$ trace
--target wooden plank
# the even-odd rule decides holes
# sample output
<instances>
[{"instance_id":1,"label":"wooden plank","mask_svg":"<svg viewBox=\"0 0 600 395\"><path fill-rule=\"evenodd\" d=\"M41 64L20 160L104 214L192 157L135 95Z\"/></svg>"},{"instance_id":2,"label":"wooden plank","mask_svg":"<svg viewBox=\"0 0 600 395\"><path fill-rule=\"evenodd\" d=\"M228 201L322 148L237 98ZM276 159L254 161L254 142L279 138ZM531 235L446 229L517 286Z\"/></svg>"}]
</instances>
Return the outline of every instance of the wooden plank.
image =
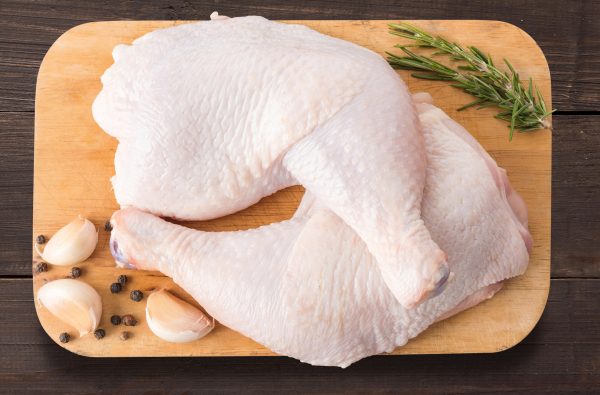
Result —
<instances>
[{"instance_id":1,"label":"wooden plank","mask_svg":"<svg viewBox=\"0 0 600 395\"><path fill-rule=\"evenodd\" d=\"M428 392L435 393L463 392L476 393L519 392L550 393L591 392L600 385L600 329L597 318L600 314L600 280L553 280L547 307L539 324L523 342L512 349L497 354L378 357L368 358L344 370L333 368L315 368L284 357L268 358L85 358L74 355L53 344L40 327L35 317L29 279L8 280L0 280L0 315L4 318L0 338L0 380L4 392L13 393L24 389L49 393L96 393L101 391L110 393L185 392L238 392L281 393L285 391L343 393L351 392L404 393Z\"/></svg>"},{"instance_id":2,"label":"wooden plank","mask_svg":"<svg viewBox=\"0 0 600 395\"><path fill-rule=\"evenodd\" d=\"M600 144L600 130L596 127L600 121L600 116L563 116L554 117L553 171L552 248L552 261L551 272L553 277L579 277L600 278L600 246L598 242L600 218L600 181L596 178L597 169L600 165L600 154L597 148ZM33 165L33 113L0 113L0 127L3 131L3 137L0 141L0 160L3 165L0 175L0 195L3 203L0 207L0 216L4 219L0 228L0 275L31 275L31 257L30 242L31 238Z\"/></svg>"},{"instance_id":3,"label":"wooden plank","mask_svg":"<svg viewBox=\"0 0 600 395\"><path fill-rule=\"evenodd\" d=\"M553 163L553 223L552 228L553 276L568 277L600 277L600 180L599 176L600 162L600 130L598 126L600 116L586 118L584 122L580 117L564 117L557 122L553 135L554 142Z\"/></svg>"},{"instance_id":4,"label":"wooden plank","mask_svg":"<svg viewBox=\"0 0 600 395\"><path fill-rule=\"evenodd\" d=\"M551 289L545 311L533 332L523 340L523 344L572 343L600 343L600 325L597 320L600 315L600 303L595 303L600 297L600 279L552 279ZM0 279L0 315L5 317L3 329L0 333L0 344L22 345L27 344L55 344L43 330L36 317L31 286L31 279L18 279Z\"/></svg>"},{"instance_id":5,"label":"wooden plank","mask_svg":"<svg viewBox=\"0 0 600 395\"><path fill-rule=\"evenodd\" d=\"M0 128L2 135L0 139L0 217L2 221L0 228L0 275L22 275L31 273L31 229L28 229L32 220L33 164L33 119L32 114L6 113L0 113Z\"/></svg>"},{"instance_id":6,"label":"wooden plank","mask_svg":"<svg viewBox=\"0 0 600 395\"><path fill-rule=\"evenodd\" d=\"M553 98L556 107L562 111L600 110L600 68L598 64L600 57L600 24L596 23L600 11L600 2L593 0L566 2L551 0L492 2L481 0L441 1L437 0L421 0L417 7L413 2L365 1L320 0L305 6L283 1L242 1L214 4L198 4L185 2L180 5L142 0L102 2L53 1L52 5L24 0L4 0L0 9L0 17L4 21L0 30L0 77L4 85L0 95L0 108L6 111L32 111L34 106L34 93L37 70L47 48L65 31L78 24L95 20L146 19L205 19L216 8L223 14L234 16L257 14L273 19L481 19L503 20L515 24L533 36L542 48L552 66Z\"/></svg>"},{"instance_id":7,"label":"wooden plank","mask_svg":"<svg viewBox=\"0 0 600 395\"><path fill-rule=\"evenodd\" d=\"M146 22L102 22L78 26L63 35L46 55L39 74L36 95L34 189L34 234L43 233L50 235L76 215L83 214L99 225L117 208L109 181L114 172L113 164L116 141L101 131L91 117L90 106L101 86L98 78L112 62L112 49L116 44L127 43L149 31L183 22L150 21ZM528 204L530 229L535 242L527 272L523 276L510 280L496 297L472 310L436 325L394 353L426 353L492 352L511 347L528 334L541 315L547 296L550 273L550 198L551 136L549 131L518 135L512 143L508 141L506 124L494 118L492 110L456 112L456 108L472 99L450 86L430 81L406 78L411 91L429 91L438 105L469 130L509 173L512 184ZM110 336L100 345L90 336L67 343L65 347L76 353L99 356L214 355L271 355L270 351L220 324L210 336L189 344L169 344L152 335L143 321L145 304L128 303L126 295L110 295L109 285L120 273L108 251L108 234L101 231L98 248L89 261L82 265L87 273L86 280L100 292L104 301L104 323L111 314L129 312L140 318L141 324L133 330L135 337L125 345L120 345L117 336ZM442 32L458 42L468 38L483 50L503 56L509 48L522 48L527 55L516 60L514 66L522 71L523 78L534 77L544 97L550 97L550 76L543 54L532 39L513 25L490 21L414 21L422 28ZM293 187L272 196L242 212L212 221L190 224L204 230L242 229L282 220L292 215L302 195L300 187ZM355 42L382 54L398 39L388 34L386 21L297 21L324 33ZM178 294L187 295L168 279L148 272L130 273L134 280L129 287L147 292L158 286L174 289ZM56 339L65 328L44 309L38 309L42 325ZM53 268L50 272L34 277L35 290L47 281L66 275L67 268ZM528 155L527 163L522 160L524 152Z\"/></svg>"}]
</instances>

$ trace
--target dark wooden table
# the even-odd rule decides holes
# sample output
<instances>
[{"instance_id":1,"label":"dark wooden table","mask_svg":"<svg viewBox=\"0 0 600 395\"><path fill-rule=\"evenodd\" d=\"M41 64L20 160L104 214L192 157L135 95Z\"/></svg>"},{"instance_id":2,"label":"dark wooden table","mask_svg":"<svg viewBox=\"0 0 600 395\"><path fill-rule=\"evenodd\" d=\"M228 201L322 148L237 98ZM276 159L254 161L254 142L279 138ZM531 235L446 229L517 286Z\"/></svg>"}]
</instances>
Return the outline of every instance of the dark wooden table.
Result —
<instances>
[{"instance_id":1,"label":"dark wooden table","mask_svg":"<svg viewBox=\"0 0 600 395\"><path fill-rule=\"evenodd\" d=\"M0 0L0 392L90 393L273 392L420 392L444 393L453 392L488 393L504 392L555 393L600 393L600 1L478 1L393 1L323 0L312 2L258 1L212 2L88 1L48 1ZM231 16L255 14L274 19L496 19L513 23L530 33L544 50L552 71L553 101L556 108L553 137L552 284L546 311L534 331L520 345L499 354L389 357L371 357L345 369L311 367L287 358L227 358L95 359L76 356L55 345L39 325L32 300L31 267L31 247L34 92L36 76L41 59L54 40L71 27L88 21L132 19L206 19L214 9Z\"/></svg>"}]
</instances>

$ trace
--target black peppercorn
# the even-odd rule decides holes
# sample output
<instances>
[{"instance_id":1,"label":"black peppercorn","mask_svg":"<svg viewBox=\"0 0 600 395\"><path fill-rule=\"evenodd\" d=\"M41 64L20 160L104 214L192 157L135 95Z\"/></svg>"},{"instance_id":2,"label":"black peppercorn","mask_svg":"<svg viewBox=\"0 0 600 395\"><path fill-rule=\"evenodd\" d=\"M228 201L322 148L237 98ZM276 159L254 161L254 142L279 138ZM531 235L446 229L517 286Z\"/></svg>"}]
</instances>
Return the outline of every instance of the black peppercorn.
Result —
<instances>
[{"instance_id":1,"label":"black peppercorn","mask_svg":"<svg viewBox=\"0 0 600 395\"><path fill-rule=\"evenodd\" d=\"M96 329L98 330L94 331L94 336L99 340L105 337L106 333L105 334L105 330L101 329Z\"/></svg>"},{"instance_id":2,"label":"black peppercorn","mask_svg":"<svg viewBox=\"0 0 600 395\"><path fill-rule=\"evenodd\" d=\"M106 220L104 228L106 230L104 231L111 232L113 228L112 227L112 223L111 225L110 220Z\"/></svg>"},{"instance_id":3,"label":"black peppercorn","mask_svg":"<svg viewBox=\"0 0 600 395\"><path fill-rule=\"evenodd\" d=\"M134 326L137 324L137 320L131 315L125 315L122 317L122 321L125 326Z\"/></svg>"},{"instance_id":4,"label":"black peppercorn","mask_svg":"<svg viewBox=\"0 0 600 395\"><path fill-rule=\"evenodd\" d=\"M111 323L116 326L121 324L121 317L118 315L112 315L110 319Z\"/></svg>"},{"instance_id":5,"label":"black peppercorn","mask_svg":"<svg viewBox=\"0 0 600 395\"><path fill-rule=\"evenodd\" d=\"M120 340L124 340L123 341L127 340L130 336L130 332L124 331L122 332L121 332L120 336Z\"/></svg>"},{"instance_id":6,"label":"black peppercorn","mask_svg":"<svg viewBox=\"0 0 600 395\"><path fill-rule=\"evenodd\" d=\"M70 340L70 335L68 333L64 332L59 335L59 339L61 343L68 343Z\"/></svg>"},{"instance_id":7,"label":"black peppercorn","mask_svg":"<svg viewBox=\"0 0 600 395\"><path fill-rule=\"evenodd\" d=\"M138 302L142 300L143 298L143 293L139 290L133 290L132 292L131 290L130 297L132 301Z\"/></svg>"},{"instance_id":8,"label":"black peppercorn","mask_svg":"<svg viewBox=\"0 0 600 395\"><path fill-rule=\"evenodd\" d=\"M71 270L71 277L73 278L77 278L81 276L82 272L80 268L78 267L73 267Z\"/></svg>"},{"instance_id":9,"label":"black peppercorn","mask_svg":"<svg viewBox=\"0 0 600 395\"><path fill-rule=\"evenodd\" d=\"M125 285L125 283L126 283L128 279L126 275L120 275L118 278L118 283L122 284L120 285Z\"/></svg>"},{"instance_id":10,"label":"black peppercorn","mask_svg":"<svg viewBox=\"0 0 600 395\"><path fill-rule=\"evenodd\" d=\"M119 293L122 289L122 287L120 283L112 283L110 287L111 293L116 294L114 293Z\"/></svg>"},{"instance_id":11,"label":"black peppercorn","mask_svg":"<svg viewBox=\"0 0 600 395\"><path fill-rule=\"evenodd\" d=\"M48 266L46 262L41 262L37 264L35 268L36 273L40 273L45 272L48 270Z\"/></svg>"},{"instance_id":12,"label":"black peppercorn","mask_svg":"<svg viewBox=\"0 0 600 395\"><path fill-rule=\"evenodd\" d=\"M38 235L36 239L37 244L44 244L46 243L46 239L44 235Z\"/></svg>"}]
</instances>

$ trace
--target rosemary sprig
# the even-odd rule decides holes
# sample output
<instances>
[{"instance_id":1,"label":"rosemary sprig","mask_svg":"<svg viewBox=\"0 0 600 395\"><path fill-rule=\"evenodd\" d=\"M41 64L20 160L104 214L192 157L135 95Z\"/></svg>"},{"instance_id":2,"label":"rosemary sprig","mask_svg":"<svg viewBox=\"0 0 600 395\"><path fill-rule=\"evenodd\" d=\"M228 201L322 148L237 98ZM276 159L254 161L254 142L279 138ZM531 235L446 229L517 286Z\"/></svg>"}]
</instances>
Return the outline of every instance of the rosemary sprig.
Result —
<instances>
[{"instance_id":1,"label":"rosemary sprig","mask_svg":"<svg viewBox=\"0 0 600 395\"><path fill-rule=\"evenodd\" d=\"M525 132L539 129L550 128L550 122L546 119L554 110L548 110L541 94L530 77L526 90L518 74L507 59L503 59L509 71L504 71L495 66L491 57L475 47L469 46L465 49L455 43L450 42L439 36L435 37L407 23L389 24L390 33L415 41L414 45L395 45L405 53L401 57L387 51L389 64L394 68L417 71L411 74L417 78L433 80L451 81L453 86L475 96L477 99L459 108L459 112L476 105L478 109L495 106L502 110L494 117L509 122L510 131L509 138L511 141L515 130ZM411 51L409 47L432 48L436 50L431 56L448 55L452 61L461 62L455 69L430 58Z\"/></svg>"}]
</instances>

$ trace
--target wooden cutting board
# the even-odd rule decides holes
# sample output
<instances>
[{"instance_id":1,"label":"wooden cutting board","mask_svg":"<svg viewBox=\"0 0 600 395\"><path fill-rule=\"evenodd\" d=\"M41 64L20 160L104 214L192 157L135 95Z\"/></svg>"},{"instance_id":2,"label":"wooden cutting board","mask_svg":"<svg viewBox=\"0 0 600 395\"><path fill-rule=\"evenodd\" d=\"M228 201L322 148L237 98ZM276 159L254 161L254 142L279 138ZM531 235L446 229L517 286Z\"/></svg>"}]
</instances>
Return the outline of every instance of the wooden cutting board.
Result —
<instances>
[{"instance_id":1,"label":"wooden cutting board","mask_svg":"<svg viewBox=\"0 0 600 395\"><path fill-rule=\"evenodd\" d=\"M103 230L103 224L118 207L112 193L109 178L114 174L113 159L117 143L97 126L92 117L90 105L101 88L99 77L112 63L111 50L116 44L127 43L152 30L184 23L185 21L121 21L89 23L77 26L61 36L46 54L39 71L36 94L33 234L49 236L80 213L100 227L98 247L89 260L79 265L83 271L82 279L98 290L103 300L102 326L108 335L100 341L89 335L81 338L36 303L37 314L42 325L51 338L57 341L60 332L69 331L75 338L62 346L78 354L90 356L183 356L274 355L271 351L234 331L219 324L207 337L188 344L170 344L156 337L147 328L144 311L145 302L135 303L128 299L129 290L140 289L147 295L156 287L164 287L192 302L191 298L168 278L153 272L134 272L115 268L108 247L109 233ZM550 276L551 135L548 130L518 135L509 143L507 125L493 118L493 109L458 112L454 110L471 100L469 96L443 83L417 80L401 72L412 92L429 91L439 106L471 132L509 174L512 183L528 204L534 246L527 274L509 281L498 295L474 308L433 326L393 354L460 353L494 352L506 349L518 343L532 330L542 314L549 290ZM550 107L551 93L549 69L543 53L530 36L515 26L498 21L411 21L424 29L462 43L474 45L494 56L498 63L507 56L524 79L533 77ZM199 229L215 231L245 229L290 218L303 194L302 187L293 187L282 191L239 213L215 220L190 224ZM403 39L387 34L387 21L294 21L329 35L351 41L383 54ZM51 267L48 272L34 275L34 292L47 281L68 276L70 267ZM112 327L109 319L112 314L133 314L139 321L138 327ZM123 293L112 295L108 287L123 272L130 278ZM127 341L119 341L119 333L126 328L134 335ZM34 251L33 267L39 259Z\"/></svg>"}]
</instances>

